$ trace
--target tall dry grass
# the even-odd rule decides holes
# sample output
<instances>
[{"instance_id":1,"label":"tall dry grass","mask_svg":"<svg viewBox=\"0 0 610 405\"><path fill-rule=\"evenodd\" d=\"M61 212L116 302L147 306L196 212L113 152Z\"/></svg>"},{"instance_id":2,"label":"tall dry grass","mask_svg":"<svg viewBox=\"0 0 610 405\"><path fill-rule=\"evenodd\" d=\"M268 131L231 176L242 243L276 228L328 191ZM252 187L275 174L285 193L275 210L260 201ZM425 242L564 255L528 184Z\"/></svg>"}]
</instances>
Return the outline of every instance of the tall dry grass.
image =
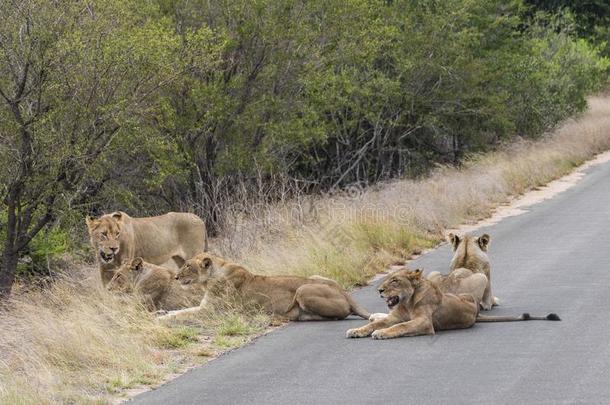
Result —
<instances>
[{"instance_id":1,"label":"tall dry grass","mask_svg":"<svg viewBox=\"0 0 610 405\"><path fill-rule=\"evenodd\" d=\"M256 311L244 312L242 308L227 306L219 312L204 314L200 318L188 322L160 323L134 296L116 296L103 289L96 277L90 276L97 271L91 268L86 275L74 274L54 283L47 289L19 294L12 298L0 314L0 404L103 403L114 402L126 389L158 383L167 375L183 371L188 366L201 363L218 352L242 345L269 325L268 316Z\"/></svg>"},{"instance_id":2,"label":"tall dry grass","mask_svg":"<svg viewBox=\"0 0 610 405\"><path fill-rule=\"evenodd\" d=\"M461 168L440 167L429 177L419 180L401 180L378 185L368 190L351 189L337 196L312 198L275 207L255 207L249 217L235 218L233 228L217 240L217 249L224 254L235 257L262 273L321 274L335 278L347 286L360 284L395 261L401 261L424 248L437 244L443 237L443 230L488 217L496 206L531 189L545 184L568 173L574 168L599 153L610 149L610 97L591 97L587 111L576 120L570 120L553 133L537 141L520 141L507 146L496 152L472 156L464 162Z\"/></svg>"},{"instance_id":3,"label":"tall dry grass","mask_svg":"<svg viewBox=\"0 0 610 405\"><path fill-rule=\"evenodd\" d=\"M253 206L248 215L235 215L221 236L214 240L213 249L245 264L255 271L270 274L322 274L336 279L346 286L363 284L370 276L396 261L400 261L441 240L444 229L489 216L494 207L517 195L562 176L596 154L610 149L610 98L590 98L588 111L577 120L568 122L553 134L535 142L519 142L494 153L471 157L458 169L441 167L426 179L396 181L365 190L355 188L332 196L303 198L282 204ZM268 325L268 318L259 314L243 315L240 308L228 308L216 313L205 313L187 323L164 324L158 322L133 299L116 297L101 289L93 277L74 276L56 283L44 291L17 294L0 315L0 403L102 403L110 401L117 392L137 385L155 383L169 373L181 370L187 364L197 363L198 356L240 345Z\"/></svg>"}]
</instances>

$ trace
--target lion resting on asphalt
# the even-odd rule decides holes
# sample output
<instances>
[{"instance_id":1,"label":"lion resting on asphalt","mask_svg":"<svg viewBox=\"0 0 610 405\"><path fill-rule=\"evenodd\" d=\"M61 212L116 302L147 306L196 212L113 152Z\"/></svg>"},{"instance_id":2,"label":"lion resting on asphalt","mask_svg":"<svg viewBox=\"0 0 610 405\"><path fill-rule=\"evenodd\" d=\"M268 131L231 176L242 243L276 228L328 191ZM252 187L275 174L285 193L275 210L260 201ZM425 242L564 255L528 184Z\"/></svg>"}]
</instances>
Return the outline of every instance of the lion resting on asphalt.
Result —
<instances>
[{"instance_id":1,"label":"lion resting on asphalt","mask_svg":"<svg viewBox=\"0 0 610 405\"><path fill-rule=\"evenodd\" d=\"M432 272L428 275L428 279L438 286L439 286L442 292L456 294L469 293L479 302L482 309L489 310L495 305L499 305L499 300L491 294L491 280L490 263L487 253L490 237L487 233L479 237L464 235L463 237L449 233L448 238L454 252L450 267L450 273L447 275L442 275L438 272Z\"/></svg>"},{"instance_id":2,"label":"lion resting on asphalt","mask_svg":"<svg viewBox=\"0 0 610 405\"><path fill-rule=\"evenodd\" d=\"M190 307L197 304L201 299L203 292L195 289L185 290L175 280L176 272L172 270L159 266L144 262L142 258L138 257L134 259L125 261L122 265L116 272L106 287L110 291L125 293L135 293L141 296L147 308L152 311L159 310L173 310Z\"/></svg>"},{"instance_id":3,"label":"lion resting on asphalt","mask_svg":"<svg viewBox=\"0 0 610 405\"><path fill-rule=\"evenodd\" d=\"M207 241L205 224L198 216L188 213L178 213L172 212L155 217L133 218L121 211L104 215L96 219L87 217L86 221L92 245L99 265L101 277L104 286L111 280L116 269L120 267L124 260L140 257L151 264L162 265L178 269L186 260L207 249Z\"/></svg>"},{"instance_id":4,"label":"lion resting on asphalt","mask_svg":"<svg viewBox=\"0 0 610 405\"><path fill-rule=\"evenodd\" d=\"M295 276L269 276L255 275L241 266L204 252L186 262L175 277L184 286L202 286L206 291L199 307L169 313L163 317L171 317L200 310L209 306L216 300L229 294L236 294L239 299L258 305L269 313L295 321L326 320L336 320L343 319L353 314L366 319L370 316L369 312L359 306L339 284L332 280L317 275L308 278Z\"/></svg>"},{"instance_id":5,"label":"lion resting on asphalt","mask_svg":"<svg viewBox=\"0 0 610 405\"><path fill-rule=\"evenodd\" d=\"M380 319L374 320L362 327L348 330L345 337L354 338L372 336L373 339L386 339L404 336L432 335L439 330L469 328L476 322L493 322L539 320L560 320L556 314L550 314L545 317L533 317L528 314L523 314L519 316L480 316L478 303L471 294L463 294L457 295L444 293L434 284L422 276L422 270L412 271L405 269L390 274L380 286L378 290L390 309L390 314Z\"/></svg>"}]
</instances>

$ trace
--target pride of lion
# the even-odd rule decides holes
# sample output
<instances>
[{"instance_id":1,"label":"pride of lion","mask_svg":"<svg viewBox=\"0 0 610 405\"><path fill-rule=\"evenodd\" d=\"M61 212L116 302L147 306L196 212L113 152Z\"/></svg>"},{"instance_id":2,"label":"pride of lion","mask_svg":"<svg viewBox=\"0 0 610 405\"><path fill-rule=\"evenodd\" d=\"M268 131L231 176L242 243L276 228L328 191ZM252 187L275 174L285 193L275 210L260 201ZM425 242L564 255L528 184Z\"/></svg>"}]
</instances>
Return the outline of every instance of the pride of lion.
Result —
<instances>
[{"instance_id":1,"label":"pride of lion","mask_svg":"<svg viewBox=\"0 0 610 405\"><path fill-rule=\"evenodd\" d=\"M375 339L386 339L404 336L429 335L441 330L468 328L479 322L496 322L538 320L561 320L555 313L540 317L525 314L518 316L490 316L479 314L480 310L489 310L500 302L492 293L490 261L487 254L491 236L486 234L479 236L449 234L447 238L454 252L448 275L435 271L424 277L422 269L412 270L402 268L387 275L377 290L389 307L389 313L370 313L356 302L336 281L320 276L267 276L254 274L242 266L208 252L207 234L204 222L194 214L172 212L155 217L133 218L120 210L97 218L85 218L90 237L99 267L101 282L109 291L122 294L136 294L150 311L159 311L159 319L169 319L195 314L201 311L213 311L216 305L233 298L258 307L275 316L292 321L342 320L352 315L369 320L365 326L347 330L347 338L371 337Z\"/></svg>"}]
</instances>

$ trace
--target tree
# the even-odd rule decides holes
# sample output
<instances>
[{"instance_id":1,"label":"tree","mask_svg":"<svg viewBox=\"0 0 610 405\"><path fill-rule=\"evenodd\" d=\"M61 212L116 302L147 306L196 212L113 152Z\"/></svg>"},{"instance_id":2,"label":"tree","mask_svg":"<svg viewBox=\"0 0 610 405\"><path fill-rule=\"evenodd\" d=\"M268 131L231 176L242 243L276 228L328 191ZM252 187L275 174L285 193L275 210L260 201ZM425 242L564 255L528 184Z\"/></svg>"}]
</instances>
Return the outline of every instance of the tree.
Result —
<instances>
[{"instance_id":1,"label":"tree","mask_svg":"<svg viewBox=\"0 0 610 405\"><path fill-rule=\"evenodd\" d=\"M578 0L525 0L524 3L530 6L532 11L540 11L548 13L552 16L567 11L572 15L575 21L578 35L601 47L602 53L606 56L610 56L610 3L606 0L590 0L586 1Z\"/></svg>"},{"instance_id":2,"label":"tree","mask_svg":"<svg viewBox=\"0 0 610 405\"><path fill-rule=\"evenodd\" d=\"M213 2L196 0L165 2L164 12L173 18L178 33L182 36L185 46L185 74L164 92L164 108L153 124L177 147L171 161L181 163L183 176L173 176L165 185L163 192L171 206L195 206L198 214L207 219L208 230L217 231L221 208L226 199L245 183L256 184L261 174L267 180L275 173L287 173L282 157L306 144L322 133L316 129L303 98L304 94L299 78L304 70L315 63L318 45L312 37L306 18L310 12L306 3L300 0L260 0L249 2L241 0L222 0ZM206 50L203 59L200 54L202 49Z\"/></svg>"},{"instance_id":3,"label":"tree","mask_svg":"<svg viewBox=\"0 0 610 405\"><path fill-rule=\"evenodd\" d=\"M3 244L0 260L0 295L7 296L11 290L19 257L34 237L55 219L64 207L78 207L91 200L111 177L121 175L108 169L110 157L130 143L132 147L137 143L139 119L146 114L159 88L172 80L174 73L171 63L180 44L167 22L155 16L155 10L147 2L93 1L59 2L41 0L1 1L0 7L3 23L0 27L0 153L2 208L7 215L0 220Z\"/></svg>"}]
</instances>

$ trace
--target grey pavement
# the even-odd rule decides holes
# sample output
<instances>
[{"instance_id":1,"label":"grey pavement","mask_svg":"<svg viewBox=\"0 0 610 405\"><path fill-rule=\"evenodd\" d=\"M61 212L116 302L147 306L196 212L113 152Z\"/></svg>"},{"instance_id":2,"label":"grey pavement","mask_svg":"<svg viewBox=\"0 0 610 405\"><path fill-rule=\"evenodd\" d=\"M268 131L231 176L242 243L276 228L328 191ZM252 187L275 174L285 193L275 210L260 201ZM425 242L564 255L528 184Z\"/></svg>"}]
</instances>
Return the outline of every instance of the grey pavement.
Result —
<instances>
[{"instance_id":1,"label":"grey pavement","mask_svg":"<svg viewBox=\"0 0 610 405\"><path fill-rule=\"evenodd\" d=\"M492 264L493 292L503 303L488 314L518 314L525 312L542 315L557 311L563 322L540 321L480 324L466 330L440 332L436 335L380 341L369 339L345 339L345 330L366 323L359 319L330 322L294 323L268 334L250 345L223 356L135 399L136 404L350 404L384 403L469 404L573 404L610 403L610 198L610 163L588 169L586 176L573 187L551 199L528 208L528 213L502 220L499 224L479 230L491 234L490 257ZM447 271L451 253L446 244L411 264L425 269ZM354 292L354 297L372 312L386 311L384 302L371 286Z\"/></svg>"}]
</instances>

